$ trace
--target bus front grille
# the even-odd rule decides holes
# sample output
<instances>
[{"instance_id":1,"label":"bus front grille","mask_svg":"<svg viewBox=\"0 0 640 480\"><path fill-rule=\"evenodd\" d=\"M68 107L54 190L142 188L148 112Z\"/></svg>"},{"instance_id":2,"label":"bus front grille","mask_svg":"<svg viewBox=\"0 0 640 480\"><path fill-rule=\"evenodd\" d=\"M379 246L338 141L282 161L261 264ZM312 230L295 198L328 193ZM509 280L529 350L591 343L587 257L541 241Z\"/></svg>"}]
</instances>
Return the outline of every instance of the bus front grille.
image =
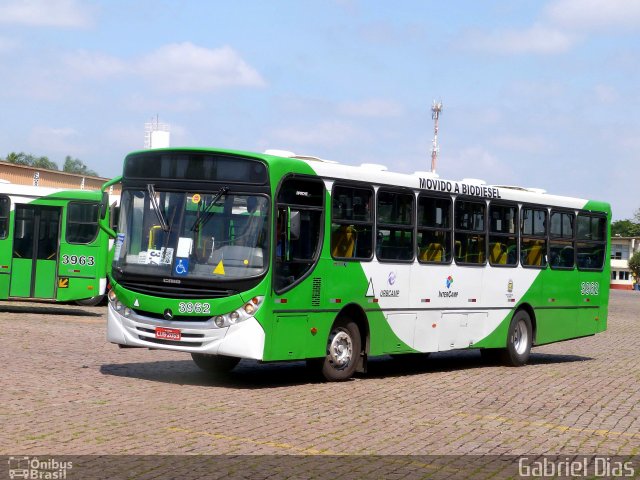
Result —
<instances>
[{"instance_id":1,"label":"bus front grille","mask_svg":"<svg viewBox=\"0 0 640 480\"><path fill-rule=\"evenodd\" d=\"M145 282L119 281L120 285L129 290L138 293L146 295L168 298L185 299L202 299L221 298L228 297L237 293L233 290L223 289L204 288L200 286L174 285L160 284L147 281Z\"/></svg>"}]
</instances>

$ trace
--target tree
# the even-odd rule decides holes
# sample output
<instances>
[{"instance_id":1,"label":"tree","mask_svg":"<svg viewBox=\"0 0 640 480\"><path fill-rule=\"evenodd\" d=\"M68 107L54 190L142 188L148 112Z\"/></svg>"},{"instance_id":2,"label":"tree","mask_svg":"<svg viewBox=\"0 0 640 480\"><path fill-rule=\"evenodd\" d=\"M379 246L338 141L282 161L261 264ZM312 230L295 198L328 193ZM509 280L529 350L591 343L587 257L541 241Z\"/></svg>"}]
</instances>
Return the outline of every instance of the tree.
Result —
<instances>
[{"instance_id":1,"label":"tree","mask_svg":"<svg viewBox=\"0 0 640 480\"><path fill-rule=\"evenodd\" d=\"M7 155L6 160L7 162L19 165L31 166L37 168L53 170L58 170L58 167L56 163L50 160L46 156L36 157L31 154L26 154L23 152L17 153L11 152Z\"/></svg>"},{"instance_id":2,"label":"tree","mask_svg":"<svg viewBox=\"0 0 640 480\"><path fill-rule=\"evenodd\" d=\"M629 269L633 272L632 273L636 280L636 282L640 282L640 250L635 252L628 262Z\"/></svg>"},{"instance_id":3,"label":"tree","mask_svg":"<svg viewBox=\"0 0 640 480\"><path fill-rule=\"evenodd\" d=\"M74 159L70 156L67 155L65 158L65 162L63 167L63 171L65 172L84 175L89 176L98 176L98 173L94 171L89 169L82 161L78 159Z\"/></svg>"},{"instance_id":4,"label":"tree","mask_svg":"<svg viewBox=\"0 0 640 480\"><path fill-rule=\"evenodd\" d=\"M29 160L27 155L23 152L18 153L14 152L10 152L5 159L7 162L19 165L23 165L30 166Z\"/></svg>"},{"instance_id":5,"label":"tree","mask_svg":"<svg viewBox=\"0 0 640 480\"><path fill-rule=\"evenodd\" d=\"M51 161L45 156L40 156L42 157L34 158L31 165L31 166L44 169L53 170L58 170L58 166L55 162Z\"/></svg>"},{"instance_id":6,"label":"tree","mask_svg":"<svg viewBox=\"0 0 640 480\"><path fill-rule=\"evenodd\" d=\"M621 220L612 222L611 227L611 233L612 237L619 236L625 237L640 236L640 223L636 223L631 220L627 219L628 220Z\"/></svg>"}]
</instances>

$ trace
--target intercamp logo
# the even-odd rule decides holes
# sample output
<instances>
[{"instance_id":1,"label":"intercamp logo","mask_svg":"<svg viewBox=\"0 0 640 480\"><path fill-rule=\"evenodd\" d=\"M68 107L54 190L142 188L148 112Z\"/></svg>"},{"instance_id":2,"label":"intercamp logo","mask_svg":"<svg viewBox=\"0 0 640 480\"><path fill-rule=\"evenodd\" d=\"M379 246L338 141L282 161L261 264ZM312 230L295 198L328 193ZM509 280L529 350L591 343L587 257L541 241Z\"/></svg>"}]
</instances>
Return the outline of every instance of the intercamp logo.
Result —
<instances>
[{"instance_id":1,"label":"intercamp logo","mask_svg":"<svg viewBox=\"0 0 640 480\"><path fill-rule=\"evenodd\" d=\"M450 275L449 275L446 280L446 285L447 289L450 289L453 282L453 277Z\"/></svg>"}]
</instances>

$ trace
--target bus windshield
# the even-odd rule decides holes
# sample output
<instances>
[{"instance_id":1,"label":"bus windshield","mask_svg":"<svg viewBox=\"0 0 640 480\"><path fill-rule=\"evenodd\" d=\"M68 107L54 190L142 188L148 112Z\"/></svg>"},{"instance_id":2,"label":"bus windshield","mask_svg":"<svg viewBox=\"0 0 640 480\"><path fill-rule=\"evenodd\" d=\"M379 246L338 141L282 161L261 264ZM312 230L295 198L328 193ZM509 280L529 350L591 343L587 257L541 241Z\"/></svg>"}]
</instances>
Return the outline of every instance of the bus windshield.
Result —
<instances>
[{"instance_id":1,"label":"bus windshield","mask_svg":"<svg viewBox=\"0 0 640 480\"><path fill-rule=\"evenodd\" d=\"M269 214L269 201L267 196L255 194L235 193L230 188L225 186L214 192L188 192L160 191L150 185L145 189L124 191L121 198L120 225L115 247L113 266L117 271L145 275L181 278L195 278L209 280L227 280L259 276L266 270L268 264Z\"/></svg>"}]
</instances>

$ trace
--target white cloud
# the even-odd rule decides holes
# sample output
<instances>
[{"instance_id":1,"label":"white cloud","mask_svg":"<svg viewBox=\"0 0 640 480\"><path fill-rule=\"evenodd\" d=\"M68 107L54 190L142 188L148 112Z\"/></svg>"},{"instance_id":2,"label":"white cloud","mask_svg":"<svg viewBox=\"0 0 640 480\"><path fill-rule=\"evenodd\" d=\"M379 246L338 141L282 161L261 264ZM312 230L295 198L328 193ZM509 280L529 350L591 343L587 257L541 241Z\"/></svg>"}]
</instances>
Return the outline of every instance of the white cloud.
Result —
<instances>
[{"instance_id":1,"label":"white cloud","mask_svg":"<svg viewBox=\"0 0 640 480\"><path fill-rule=\"evenodd\" d=\"M12 0L0 5L0 23L33 26L74 27L86 27L92 23L92 18L91 13L86 5L76 0Z\"/></svg>"},{"instance_id":2,"label":"white cloud","mask_svg":"<svg viewBox=\"0 0 640 480\"><path fill-rule=\"evenodd\" d=\"M257 71L247 64L234 49L228 46L212 49L201 47L188 42L177 44L171 44L163 46L140 60L137 67L137 71L148 78L156 86L164 91L183 92L201 92L212 91L222 87L237 86L264 86L265 82Z\"/></svg>"},{"instance_id":3,"label":"white cloud","mask_svg":"<svg viewBox=\"0 0 640 480\"><path fill-rule=\"evenodd\" d=\"M272 144L271 148L294 149L299 146L302 147L329 147L354 143L359 143L368 140L368 136L356 127L349 123L338 121L326 121L311 127L293 126L277 129L269 136L278 144ZM313 155L313 152L295 152L297 153Z\"/></svg>"},{"instance_id":4,"label":"white cloud","mask_svg":"<svg viewBox=\"0 0 640 480\"><path fill-rule=\"evenodd\" d=\"M636 0L555 0L545 10L545 16L554 24L563 28L583 30L616 29L634 27L640 27L640 3Z\"/></svg>"},{"instance_id":5,"label":"white cloud","mask_svg":"<svg viewBox=\"0 0 640 480\"><path fill-rule=\"evenodd\" d=\"M490 32L471 32L462 40L469 49L504 54L521 54L525 53L542 54L554 54L563 53L572 48L579 39L577 36L558 29L538 24L524 30L498 30Z\"/></svg>"},{"instance_id":6,"label":"white cloud","mask_svg":"<svg viewBox=\"0 0 640 480\"><path fill-rule=\"evenodd\" d=\"M442 178L460 179L461 177L470 178L478 178L494 184L512 184L517 182L515 179L517 176L511 165L502 161L501 159L490 152L484 146L476 145L448 153L442 151L438 161L437 171Z\"/></svg>"},{"instance_id":7,"label":"white cloud","mask_svg":"<svg viewBox=\"0 0 640 480\"><path fill-rule=\"evenodd\" d=\"M403 106L399 103L388 100L380 99L370 99L358 102L345 102L339 105L338 108L339 113L350 116L382 118L389 117L396 117L402 115L404 112Z\"/></svg>"},{"instance_id":8,"label":"white cloud","mask_svg":"<svg viewBox=\"0 0 640 480\"><path fill-rule=\"evenodd\" d=\"M46 126L34 126L31 131L28 140L29 144L34 150L45 151L51 154L58 154L63 155L72 154L78 154L78 149L75 142L79 139L79 132L72 128L58 128Z\"/></svg>"},{"instance_id":9,"label":"white cloud","mask_svg":"<svg viewBox=\"0 0 640 480\"><path fill-rule=\"evenodd\" d=\"M0 54L13 51L17 48L19 44L16 40L9 38L4 37L0 37Z\"/></svg>"},{"instance_id":10,"label":"white cloud","mask_svg":"<svg viewBox=\"0 0 640 480\"><path fill-rule=\"evenodd\" d=\"M83 77L98 78L104 78L116 75L126 70L126 66L125 62L115 57L99 53L95 53L84 51L79 51L72 54L65 55L64 62L74 73Z\"/></svg>"},{"instance_id":11,"label":"white cloud","mask_svg":"<svg viewBox=\"0 0 640 480\"><path fill-rule=\"evenodd\" d=\"M607 85L598 84L594 88L594 93L597 100L602 103L609 104L616 102L619 98L619 94L615 88Z\"/></svg>"},{"instance_id":12,"label":"white cloud","mask_svg":"<svg viewBox=\"0 0 640 480\"><path fill-rule=\"evenodd\" d=\"M531 136L521 135L501 135L491 139L491 143L496 146L496 147L520 153L530 153L534 154L543 153L549 150L550 147L549 140L542 136L536 135Z\"/></svg>"}]
</instances>

